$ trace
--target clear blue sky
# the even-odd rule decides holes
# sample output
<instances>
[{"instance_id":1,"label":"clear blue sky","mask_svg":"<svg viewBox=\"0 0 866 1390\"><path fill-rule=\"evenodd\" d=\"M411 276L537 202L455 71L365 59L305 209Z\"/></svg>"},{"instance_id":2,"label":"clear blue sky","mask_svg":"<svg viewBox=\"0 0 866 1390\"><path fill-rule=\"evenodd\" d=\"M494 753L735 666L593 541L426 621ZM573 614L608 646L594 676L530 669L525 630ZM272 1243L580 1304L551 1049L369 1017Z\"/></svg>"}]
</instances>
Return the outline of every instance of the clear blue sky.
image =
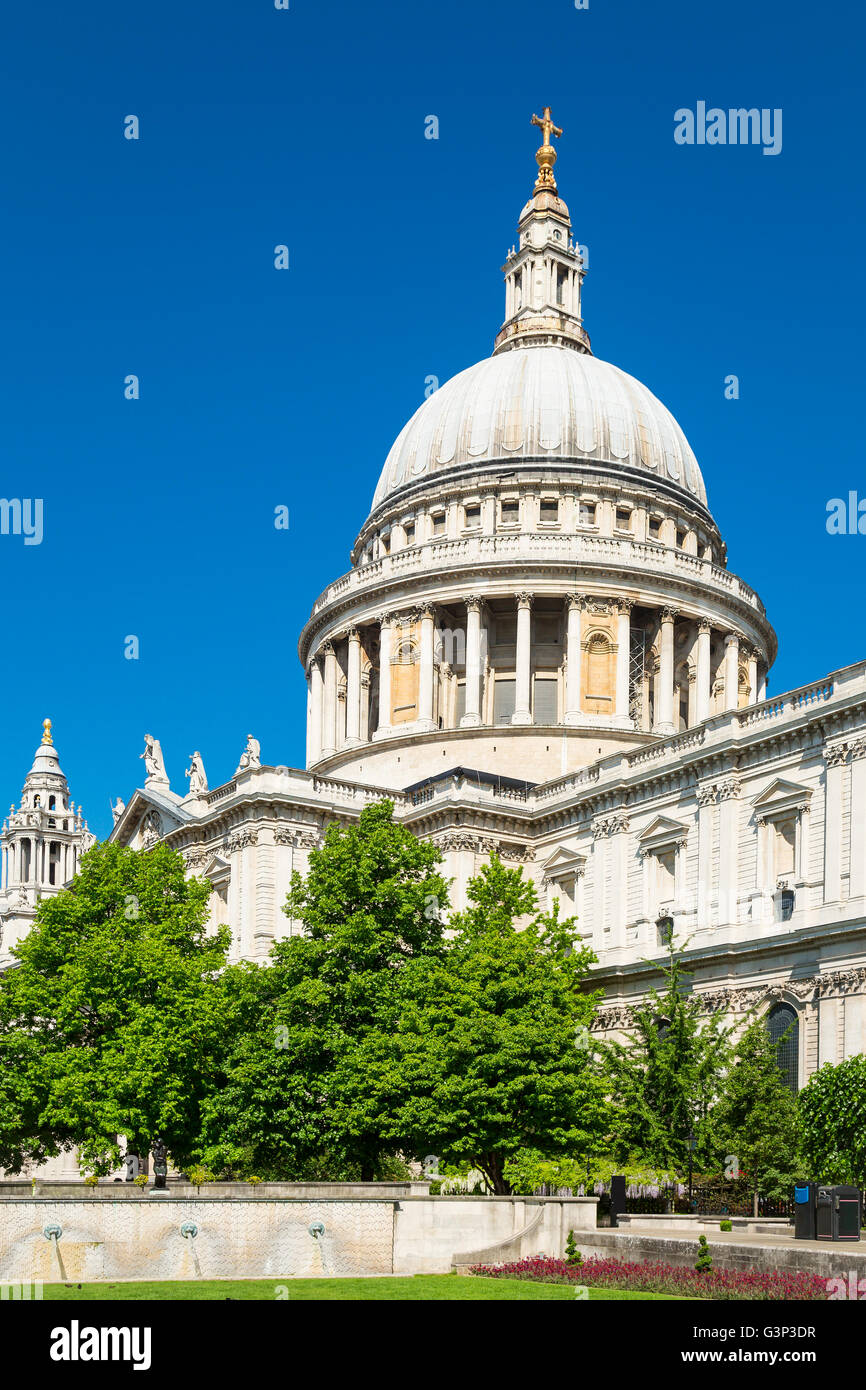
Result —
<instances>
[{"instance_id":1,"label":"clear blue sky","mask_svg":"<svg viewBox=\"0 0 866 1390\"><path fill-rule=\"evenodd\" d=\"M108 799L141 785L143 733L160 737L175 790L185 791L186 755L201 749L212 787L230 777L249 731L259 737L266 762L303 765L305 690L296 637L318 592L345 569L389 445L422 398L427 374L444 379L489 353L504 312L500 268L535 173L531 112L548 103L562 128L557 178L591 262L583 304L595 352L646 382L680 420L700 461L733 568L762 593L781 640L770 689L779 692L866 656L861 607L865 537L827 536L826 499L866 487L863 447L863 6L734 0L724 6L608 0L531 5L513 0L441 0L434 5L293 0L287 13L268 0L153 0L138 6L53 1L6 10L2 46L2 497L43 497L46 535L40 547L0 536L3 626L1 799L16 801L46 714L52 716L63 766L97 833L109 829ZM673 112L698 102L783 109L783 152L675 145ZM123 400L126 374L141 377L141 400ZM290 246L291 270L273 269L275 244ZM141 660L124 660L125 635L140 637ZM125 115L140 117L141 139L123 139ZM741 399L724 400L726 374L739 375ZM290 531L273 529L276 505L290 507ZM426 115L440 117L440 140L424 140Z\"/></svg>"}]
</instances>

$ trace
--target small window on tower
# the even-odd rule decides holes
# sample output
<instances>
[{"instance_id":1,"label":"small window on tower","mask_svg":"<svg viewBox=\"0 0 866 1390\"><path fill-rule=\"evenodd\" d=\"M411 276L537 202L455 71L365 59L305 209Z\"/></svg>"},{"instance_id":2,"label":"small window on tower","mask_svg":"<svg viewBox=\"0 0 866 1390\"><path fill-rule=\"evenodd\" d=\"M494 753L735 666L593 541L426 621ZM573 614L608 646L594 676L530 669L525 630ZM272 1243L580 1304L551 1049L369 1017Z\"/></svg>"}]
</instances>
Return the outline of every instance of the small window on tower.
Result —
<instances>
[{"instance_id":1,"label":"small window on tower","mask_svg":"<svg viewBox=\"0 0 866 1390\"><path fill-rule=\"evenodd\" d=\"M445 534L445 513L441 512L432 515L432 532L434 536L440 536Z\"/></svg>"},{"instance_id":2,"label":"small window on tower","mask_svg":"<svg viewBox=\"0 0 866 1390\"><path fill-rule=\"evenodd\" d=\"M556 297L556 304L562 306L565 302L565 290L567 278L567 272L563 269L557 269Z\"/></svg>"},{"instance_id":3,"label":"small window on tower","mask_svg":"<svg viewBox=\"0 0 866 1390\"><path fill-rule=\"evenodd\" d=\"M467 528L478 527L481 523L481 508L479 504L465 506L464 511L465 525Z\"/></svg>"},{"instance_id":4,"label":"small window on tower","mask_svg":"<svg viewBox=\"0 0 866 1390\"><path fill-rule=\"evenodd\" d=\"M413 545L415 542L415 523L410 523L405 526L405 542L407 547Z\"/></svg>"},{"instance_id":5,"label":"small window on tower","mask_svg":"<svg viewBox=\"0 0 866 1390\"><path fill-rule=\"evenodd\" d=\"M559 503L557 499L546 499L542 498L540 504L540 522L549 524L558 522L559 516Z\"/></svg>"},{"instance_id":6,"label":"small window on tower","mask_svg":"<svg viewBox=\"0 0 866 1390\"><path fill-rule=\"evenodd\" d=\"M660 539L661 529L661 518L657 517L651 517L649 520L649 535L651 539L656 540Z\"/></svg>"},{"instance_id":7,"label":"small window on tower","mask_svg":"<svg viewBox=\"0 0 866 1390\"><path fill-rule=\"evenodd\" d=\"M579 524L582 526L594 526L596 523L596 504L587 502L579 502Z\"/></svg>"},{"instance_id":8,"label":"small window on tower","mask_svg":"<svg viewBox=\"0 0 866 1390\"><path fill-rule=\"evenodd\" d=\"M619 507L616 510L616 529L623 531L631 531L632 527L631 512L629 508Z\"/></svg>"},{"instance_id":9,"label":"small window on tower","mask_svg":"<svg viewBox=\"0 0 866 1390\"><path fill-rule=\"evenodd\" d=\"M678 527L676 533L676 543L678 548L681 549L685 548L686 534L685 529Z\"/></svg>"},{"instance_id":10,"label":"small window on tower","mask_svg":"<svg viewBox=\"0 0 866 1390\"><path fill-rule=\"evenodd\" d=\"M558 229L554 229L553 236L558 241L562 240L562 232Z\"/></svg>"},{"instance_id":11,"label":"small window on tower","mask_svg":"<svg viewBox=\"0 0 866 1390\"><path fill-rule=\"evenodd\" d=\"M519 522L519 502L516 498L509 500L503 500L500 504L500 519L503 524L515 524Z\"/></svg>"}]
</instances>

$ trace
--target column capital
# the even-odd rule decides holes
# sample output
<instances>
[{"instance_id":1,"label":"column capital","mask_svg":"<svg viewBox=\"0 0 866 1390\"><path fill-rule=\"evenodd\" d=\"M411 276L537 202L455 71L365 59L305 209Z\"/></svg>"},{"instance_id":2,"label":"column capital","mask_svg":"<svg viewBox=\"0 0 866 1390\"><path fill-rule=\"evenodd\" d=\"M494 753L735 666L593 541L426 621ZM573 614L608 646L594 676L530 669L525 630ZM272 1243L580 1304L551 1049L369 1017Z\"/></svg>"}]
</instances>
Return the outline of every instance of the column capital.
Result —
<instances>
[{"instance_id":1,"label":"column capital","mask_svg":"<svg viewBox=\"0 0 866 1390\"><path fill-rule=\"evenodd\" d=\"M620 615L629 615L636 604L636 599L629 597L621 597L615 601Z\"/></svg>"},{"instance_id":2,"label":"column capital","mask_svg":"<svg viewBox=\"0 0 866 1390\"><path fill-rule=\"evenodd\" d=\"M573 592L566 595L566 605L569 610L574 610L581 611L584 607L586 603L586 595L582 593Z\"/></svg>"},{"instance_id":3,"label":"column capital","mask_svg":"<svg viewBox=\"0 0 866 1390\"><path fill-rule=\"evenodd\" d=\"M476 612L480 613L483 606L484 601L479 595L466 595L462 600L468 611Z\"/></svg>"},{"instance_id":4,"label":"column capital","mask_svg":"<svg viewBox=\"0 0 866 1390\"><path fill-rule=\"evenodd\" d=\"M325 657L332 656L335 654L334 642L329 638L320 644L316 655L321 655Z\"/></svg>"},{"instance_id":5,"label":"column capital","mask_svg":"<svg viewBox=\"0 0 866 1390\"><path fill-rule=\"evenodd\" d=\"M703 618L698 621L698 632L701 634L709 634L711 631L711 625L708 619Z\"/></svg>"},{"instance_id":6,"label":"column capital","mask_svg":"<svg viewBox=\"0 0 866 1390\"><path fill-rule=\"evenodd\" d=\"M435 621L436 613L435 605L431 603L422 603L419 607L417 611L418 620L422 620L427 619Z\"/></svg>"},{"instance_id":7,"label":"column capital","mask_svg":"<svg viewBox=\"0 0 866 1390\"><path fill-rule=\"evenodd\" d=\"M346 635L349 642L360 641L360 631L358 627L354 626L350 626L347 630Z\"/></svg>"},{"instance_id":8,"label":"column capital","mask_svg":"<svg viewBox=\"0 0 866 1390\"><path fill-rule=\"evenodd\" d=\"M533 593L523 591L516 594L516 597L518 609L531 609L533 605L535 597Z\"/></svg>"},{"instance_id":9,"label":"column capital","mask_svg":"<svg viewBox=\"0 0 866 1390\"><path fill-rule=\"evenodd\" d=\"M661 608L660 616L660 620L662 624L673 623L678 619L680 615L679 611L674 608L669 607Z\"/></svg>"},{"instance_id":10,"label":"column capital","mask_svg":"<svg viewBox=\"0 0 866 1390\"><path fill-rule=\"evenodd\" d=\"M379 624L380 628L389 627L393 624L395 617L394 613L391 611L385 610L376 615L376 620Z\"/></svg>"},{"instance_id":11,"label":"column capital","mask_svg":"<svg viewBox=\"0 0 866 1390\"><path fill-rule=\"evenodd\" d=\"M731 632L726 634L724 639L726 648L735 643L739 648L740 638L739 633Z\"/></svg>"}]
</instances>

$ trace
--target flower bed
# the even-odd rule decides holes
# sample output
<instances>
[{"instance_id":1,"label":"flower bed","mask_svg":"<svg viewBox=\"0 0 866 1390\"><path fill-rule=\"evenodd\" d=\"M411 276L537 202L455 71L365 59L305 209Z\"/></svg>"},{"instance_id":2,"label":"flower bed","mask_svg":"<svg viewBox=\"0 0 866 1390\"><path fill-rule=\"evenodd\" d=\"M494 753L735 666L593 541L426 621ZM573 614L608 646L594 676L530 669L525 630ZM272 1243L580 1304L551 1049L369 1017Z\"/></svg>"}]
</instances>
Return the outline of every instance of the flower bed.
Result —
<instances>
[{"instance_id":1,"label":"flower bed","mask_svg":"<svg viewBox=\"0 0 866 1390\"><path fill-rule=\"evenodd\" d=\"M493 1266L472 1266L471 1273L475 1275L545 1282L566 1283L631 1291L653 1292L716 1300L828 1300L826 1281L815 1275L800 1273L717 1270L701 1273L694 1269L657 1262L640 1263L594 1257L587 1258L581 1265L570 1265L566 1261L538 1256Z\"/></svg>"}]
</instances>

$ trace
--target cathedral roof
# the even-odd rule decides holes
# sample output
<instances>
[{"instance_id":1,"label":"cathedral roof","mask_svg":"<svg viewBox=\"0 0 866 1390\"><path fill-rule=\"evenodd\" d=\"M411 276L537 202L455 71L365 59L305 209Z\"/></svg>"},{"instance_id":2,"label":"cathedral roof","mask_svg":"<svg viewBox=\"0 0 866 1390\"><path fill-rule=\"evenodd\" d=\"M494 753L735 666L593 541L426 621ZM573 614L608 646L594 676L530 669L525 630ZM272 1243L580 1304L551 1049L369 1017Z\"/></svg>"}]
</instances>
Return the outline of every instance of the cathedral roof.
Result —
<instances>
[{"instance_id":1,"label":"cathedral roof","mask_svg":"<svg viewBox=\"0 0 866 1390\"><path fill-rule=\"evenodd\" d=\"M695 455L675 418L647 387L617 367L588 354L555 344L518 347L484 360L459 373L426 400L403 429L388 455L373 501L373 510L417 480L489 463L592 461L615 469L630 468L676 485L706 506L705 487Z\"/></svg>"}]
</instances>

